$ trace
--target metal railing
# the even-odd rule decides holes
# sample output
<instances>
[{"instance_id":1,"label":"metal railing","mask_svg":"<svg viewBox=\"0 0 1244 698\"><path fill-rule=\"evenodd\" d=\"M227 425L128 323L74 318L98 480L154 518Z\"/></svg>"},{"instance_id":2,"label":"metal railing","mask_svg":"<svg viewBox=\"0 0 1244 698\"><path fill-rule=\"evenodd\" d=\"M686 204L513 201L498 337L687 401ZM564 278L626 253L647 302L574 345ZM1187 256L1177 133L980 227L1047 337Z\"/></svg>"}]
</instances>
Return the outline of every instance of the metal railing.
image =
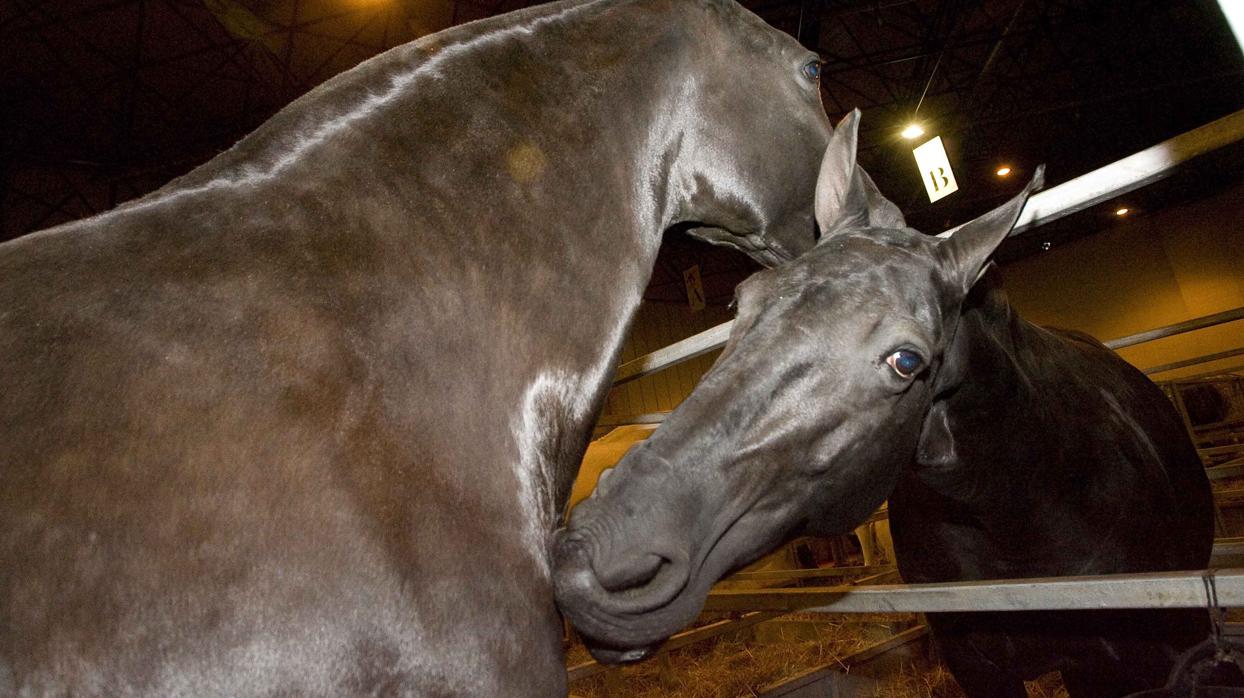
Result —
<instances>
[{"instance_id":1,"label":"metal railing","mask_svg":"<svg viewBox=\"0 0 1244 698\"><path fill-rule=\"evenodd\" d=\"M1204 608L1211 605L1211 586L1221 607L1244 607L1244 569L1206 571L1119 574L1096 576L977 581L934 584L908 584L787 588L752 590L716 589L710 592L704 609L710 611L760 611L846 613L1021 611L1174 608Z\"/></svg>"}]
</instances>

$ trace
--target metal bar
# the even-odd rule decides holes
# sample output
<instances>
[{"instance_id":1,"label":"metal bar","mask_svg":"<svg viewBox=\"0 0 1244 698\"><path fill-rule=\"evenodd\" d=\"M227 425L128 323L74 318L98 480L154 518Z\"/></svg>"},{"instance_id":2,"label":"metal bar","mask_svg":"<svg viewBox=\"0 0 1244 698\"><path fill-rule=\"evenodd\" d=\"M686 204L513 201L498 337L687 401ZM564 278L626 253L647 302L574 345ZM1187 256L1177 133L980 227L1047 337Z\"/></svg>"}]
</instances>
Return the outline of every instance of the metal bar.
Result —
<instances>
[{"instance_id":1,"label":"metal bar","mask_svg":"<svg viewBox=\"0 0 1244 698\"><path fill-rule=\"evenodd\" d=\"M1143 369L1143 373L1149 375L1166 372L1177 369L1241 355L1244 355L1244 347L1179 361Z\"/></svg>"},{"instance_id":2,"label":"metal bar","mask_svg":"<svg viewBox=\"0 0 1244 698\"><path fill-rule=\"evenodd\" d=\"M661 646L653 656L719 635L744 629L765 621L785 615L781 612L752 612L744 615L740 618L720 621L674 635ZM567 668L568 682L573 682L596 675L610 668L593 660Z\"/></svg>"},{"instance_id":3,"label":"metal bar","mask_svg":"<svg viewBox=\"0 0 1244 698\"><path fill-rule=\"evenodd\" d=\"M758 691L757 696L776 698L786 695L840 695L836 693L825 693L819 690L812 693L804 692L808 689L819 686L821 682L844 673L849 673L851 669L866 663L898 648L929 636L929 628L922 624L900 632L888 639L841 658L825 663L763 687Z\"/></svg>"},{"instance_id":4,"label":"metal bar","mask_svg":"<svg viewBox=\"0 0 1244 698\"><path fill-rule=\"evenodd\" d=\"M1019 234L1037 226L1059 219L1107 200L1140 188L1169 175L1179 164L1244 138L1244 110L1240 110L1214 121L1052 188L1038 193L1030 198L1010 235Z\"/></svg>"},{"instance_id":5,"label":"metal bar","mask_svg":"<svg viewBox=\"0 0 1244 698\"><path fill-rule=\"evenodd\" d=\"M1218 468L1244 469L1244 457L1240 457L1218 465L1213 467ZM1224 477L1229 477L1232 475L1226 475L1224 470ZM1244 475L1244 471L1239 474Z\"/></svg>"},{"instance_id":6,"label":"metal bar","mask_svg":"<svg viewBox=\"0 0 1244 698\"><path fill-rule=\"evenodd\" d=\"M710 352L723 346L727 342L733 320L711 328L661 349L623 364L619 367L614 380L615 386L637 379Z\"/></svg>"},{"instance_id":7,"label":"metal bar","mask_svg":"<svg viewBox=\"0 0 1244 698\"><path fill-rule=\"evenodd\" d=\"M1244 319L1244 307L1234 309L1193 319L1104 342L1106 346L1112 349L1117 349L1131 346L1158 339L1176 335L1237 320Z\"/></svg>"},{"instance_id":8,"label":"metal bar","mask_svg":"<svg viewBox=\"0 0 1244 698\"><path fill-rule=\"evenodd\" d=\"M1227 538L1217 538L1214 542L1212 552L1212 556L1218 556L1223 557L1237 555L1244 555L1244 537L1231 537Z\"/></svg>"},{"instance_id":9,"label":"metal bar","mask_svg":"<svg viewBox=\"0 0 1244 698\"><path fill-rule=\"evenodd\" d=\"M1206 468L1206 474L1209 480L1214 481L1244 476L1244 461L1239 462L1233 461L1232 462Z\"/></svg>"},{"instance_id":10,"label":"metal bar","mask_svg":"<svg viewBox=\"0 0 1244 698\"><path fill-rule=\"evenodd\" d=\"M1198 443L1208 441L1217 440L1228 437L1230 434L1214 433L1217 432L1231 432L1239 428L1244 428L1244 419L1227 420L1206 424L1197 425L1195 437Z\"/></svg>"},{"instance_id":11,"label":"metal bar","mask_svg":"<svg viewBox=\"0 0 1244 698\"><path fill-rule=\"evenodd\" d=\"M595 426L602 427L612 427L629 425L658 424L663 422L670 412L655 412L615 417L611 417L607 415L601 417Z\"/></svg>"},{"instance_id":12,"label":"metal bar","mask_svg":"<svg viewBox=\"0 0 1244 698\"><path fill-rule=\"evenodd\" d=\"M740 572L725 578L723 581L753 581L790 580L814 578L874 575L883 572L889 572L895 568L891 565L875 565L867 566L831 567L811 569L768 570L748 572Z\"/></svg>"},{"instance_id":13,"label":"metal bar","mask_svg":"<svg viewBox=\"0 0 1244 698\"><path fill-rule=\"evenodd\" d=\"M1062 218L1107 200L1140 188L1168 176L1179 165L1195 157L1244 139L1244 110L1239 110L1202 126L1167 140L1127 157L1035 194L1027 202L1010 235L1017 235L1037 226ZM954 228L938 235L944 238L954 233Z\"/></svg>"},{"instance_id":14,"label":"metal bar","mask_svg":"<svg viewBox=\"0 0 1244 698\"><path fill-rule=\"evenodd\" d=\"M893 581L902 582L901 577L896 567L891 567L890 569L876 574L850 580L848 584L857 586L862 585L870 585L879 584L888 581Z\"/></svg>"},{"instance_id":15,"label":"metal bar","mask_svg":"<svg viewBox=\"0 0 1244 698\"><path fill-rule=\"evenodd\" d=\"M1231 374L1234 372L1244 370L1244 364L1226 368L1189 376L1182 376L1178 378L1165 381L1157 381L1158 384L1167 386L1175 384L1185 385L1198 384L1212 384L1221 382L1225 379L1238 379L1244 376L1238 376Z\"/></svg>"},{"instance_id":16,"label":"metal bar","mask_svg":"<svg viewBox=\"0 0 1244 698\"><path fill-rule=\"evenodd\" d=\"M995 580L932 584L818 587L756 590L714 590L709 593L704 610L722 611L731 610L800 611L828 613L875 612L938 612L1176 608L1204 608L1207 604L1205 576L1213 575L1220 606L1244 607L1244 568L1211 572L1198 571L1016 580Z\"/></svg>"},{"instance_id":17,"label":"metal bar","mask_svg":"<svg viewBox=\"0 0 1244 698\"><path fill-rule=\"evenodd\" d=\"M1198 449L1198 453L1203 457L1208 456L1213 456L1229 454L1244 451L1244 444L1230 444L1227 445Z\"/></svg>"}]
</instances>

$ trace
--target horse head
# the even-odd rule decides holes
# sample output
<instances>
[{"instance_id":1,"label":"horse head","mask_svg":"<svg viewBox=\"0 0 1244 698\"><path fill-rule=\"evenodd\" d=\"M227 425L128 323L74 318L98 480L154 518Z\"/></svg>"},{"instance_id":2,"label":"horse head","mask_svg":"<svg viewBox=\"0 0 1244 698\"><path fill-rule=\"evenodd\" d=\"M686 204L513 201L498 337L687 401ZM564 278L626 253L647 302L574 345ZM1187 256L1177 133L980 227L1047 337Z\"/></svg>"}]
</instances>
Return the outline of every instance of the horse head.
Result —
<instances>
[{"instance_id":1,"label":"horse head","mask_svg":"<svg viewBox=\"0 0 1244 698\"><path fill-rule=\"evenodd\" d=\"M904 227L877 227L869 221L885 218L889 206L872 198L855 170L857 114L852 114L836 129L824 156L815 194L815 211L823 236L814 249L789 264L755 274L738 288L738 316L722 355L692 393L649 440L631 450L559 532L555 548L557 593L562 608L604 661L640 659L656 644L695 618L711 585L720 577L762 555L784 539L799 533L844 533L868 516L888 495L919 447L931 404L940 391L952 390L954 378L943 360L958 325L959 309L996 248L1010 231L1037 179L1019 196L941 240Z\"/></svg>"}]
</instances>

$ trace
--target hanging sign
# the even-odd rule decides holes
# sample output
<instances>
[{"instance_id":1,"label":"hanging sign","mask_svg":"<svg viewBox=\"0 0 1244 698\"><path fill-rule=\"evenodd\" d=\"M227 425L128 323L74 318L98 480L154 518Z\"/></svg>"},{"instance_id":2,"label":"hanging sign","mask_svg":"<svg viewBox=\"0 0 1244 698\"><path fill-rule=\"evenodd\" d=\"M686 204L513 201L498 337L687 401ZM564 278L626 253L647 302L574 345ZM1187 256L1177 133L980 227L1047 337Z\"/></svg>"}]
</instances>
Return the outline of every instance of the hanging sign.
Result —
<instances>
[{"instance_id":1,"label":"hanging sign","mask_svg":"<svg viewBox=\"0 0 1244 698\"><path fill-rule=\"evenodd\" d=\"M940 137L935 137L912 150L930 201L935 202L958 190L957 184L947 155Z\"/></svg>"},{"instance_id":2,"label":"hanging sign","mask_svg":"<svg viewBox=\"0 0 1244 698\"><path fill-rule=\"evenodd\" d=\"M694 265L687 269L683 273L689 305L693 311L699 311L705 308L705 301L700 272L698 265Z\"/></svg>"}]
</instances>

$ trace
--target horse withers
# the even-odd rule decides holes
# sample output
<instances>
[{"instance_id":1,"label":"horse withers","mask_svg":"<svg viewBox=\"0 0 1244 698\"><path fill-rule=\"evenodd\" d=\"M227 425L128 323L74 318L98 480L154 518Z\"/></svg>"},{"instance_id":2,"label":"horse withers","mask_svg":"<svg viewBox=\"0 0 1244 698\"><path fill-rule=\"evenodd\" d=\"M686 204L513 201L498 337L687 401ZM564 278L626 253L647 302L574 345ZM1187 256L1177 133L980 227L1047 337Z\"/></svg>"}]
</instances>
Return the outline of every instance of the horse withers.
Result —
<instances>
[{"instance_id":1,"label":"horse withers","mask_svg":"<svg viewBox=\"0 0 1244 698\"><path fill-rule=\"evenodd\" d=\"M0 695L554 695L566 692L559 617L554 602L547 546L665 231L674 228L739 248L768 264L797 256L815 242L811 198L830 127L820 102L817 55L728 0L587 0L549 4L447 30L377 56L301 97L221 156L146 197L96 217L20 238L0 247Z\"/></svg>"},{"instance_id":2,"label":"horse withers","mask_svg":"<svg viewBox=\"0 0 1244 698\"><path fill-rule=\"evenodd\" d=\"M795 534L847 532L888 497L899 569L909 583L1193 569L1206 566L1212 542L1211 492L1201 463L1169 401L1144 375L1086 336L1049 331L1027 323L1009 305L987 261L1014 224L1032 188L941 241L904 227L870 224L869 199L853 172L856 120L853 114L836 131L825 156L815 199L822 238L813 250L791 263L753 275L738 290L738 316L723 354L689 397L644 444L631 451L557 536L555 573L559 603L582 633L614 656L635 658L695 617L712 582ZM1161 684L1181 650L1206 636L1205 611L931 614L934 635L956 678L972 697L1024 696L1023 680L1058 668L1074 696L1118 695Z\"/></svg>"}]
</instances>

